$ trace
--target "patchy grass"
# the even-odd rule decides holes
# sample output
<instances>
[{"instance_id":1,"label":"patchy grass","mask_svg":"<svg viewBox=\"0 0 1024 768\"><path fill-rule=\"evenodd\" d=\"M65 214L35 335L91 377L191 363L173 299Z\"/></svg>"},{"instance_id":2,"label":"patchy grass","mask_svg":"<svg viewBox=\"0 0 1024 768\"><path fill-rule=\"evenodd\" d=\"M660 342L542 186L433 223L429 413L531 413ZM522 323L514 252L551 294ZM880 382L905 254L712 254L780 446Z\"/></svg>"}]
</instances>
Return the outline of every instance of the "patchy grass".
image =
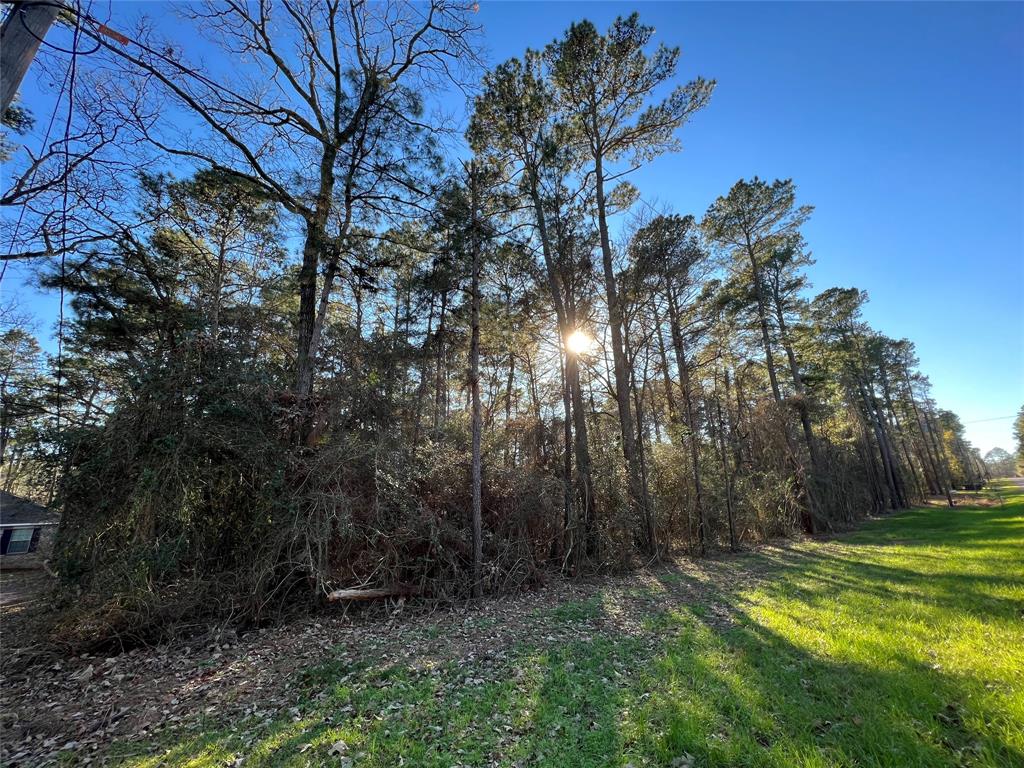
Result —
<instances>
[{"instance_id":1,"label":"patchy grass","mask_svg":"<svg viewBox=\"0 0 1024 768\"><path fill-rule=\"evenodd\" d=\"M1005 487L1003 506L919 509L869 523L854 535L710 561L697 591L690 571L670 566L653 572L652 584L640 590L604 590L584 601L562 604L510 646L482 651L454 661L423 657L346 659L341 653L300 674L295 708L163 737L159 743L120 744L113 761L123 766L355 766L643 766L894 766L1024 766L1024 493ZM643 614L635 621L622 620L631 611Z\"/></svg>"},{"instance_id":2,"label":"patchy grass","mask_svg":"<svg viewBox=\"0 0 1024 768\"><path fill-rule=\"evenodd\" d=\"M583 622L600 616L603 608L600 596L595 596L583 601L571 601L558 606L551 611L551 615L558 621L565 623Z\"/></svg>"}]
</instances>

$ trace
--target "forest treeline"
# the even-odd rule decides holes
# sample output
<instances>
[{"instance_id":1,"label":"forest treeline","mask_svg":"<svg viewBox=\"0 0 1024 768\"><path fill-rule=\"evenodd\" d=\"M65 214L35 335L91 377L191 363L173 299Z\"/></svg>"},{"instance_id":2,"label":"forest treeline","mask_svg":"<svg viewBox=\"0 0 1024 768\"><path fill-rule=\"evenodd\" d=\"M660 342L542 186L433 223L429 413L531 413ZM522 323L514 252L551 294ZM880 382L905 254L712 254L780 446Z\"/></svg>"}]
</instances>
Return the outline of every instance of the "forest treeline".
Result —
<instances>
[{"instance_id":1,"label":"forest treeline","mask_svg":"<svg viewBox=\"0 0 1024 768\"><path fill-rule=\"evenodd\" d=\"M790 179L738 181L702 212L652 205L628 176L679 148L684 126L713 101L714 81L678 79L679 49L652 45L652 31L633 14L602 31L583 20L541 50L482 69L472 9L443 0L423 4L308 1L184 5L183 18L220 58L160 38L157 25L141 22L126 46L100 33L86 13L72 32L96 49L76 63L68 131L17 176L3 199L29 212L8 257L34 260L43 284L66 300L58 354L44 354L16 309L5 309L2 446L5 488L58 505L63 515L54 563L65 589L64 637L147 636L176 621L264 621L289 606L317 603L331 587L393 587L444 599L536 584L550 568L572 573L631 566L677 552L700 554L779 536L836 530L862 517L980 482L987 472L956 415L936 405L909 340L887 338L863 321L864 292L851 287L812 291L806 274L813 257L802 232L813 210ZM464 140L436 107L460 87L472 92ZM15 130L32 118L21 112L7 121Z\"/></svg>"}]
</instances>

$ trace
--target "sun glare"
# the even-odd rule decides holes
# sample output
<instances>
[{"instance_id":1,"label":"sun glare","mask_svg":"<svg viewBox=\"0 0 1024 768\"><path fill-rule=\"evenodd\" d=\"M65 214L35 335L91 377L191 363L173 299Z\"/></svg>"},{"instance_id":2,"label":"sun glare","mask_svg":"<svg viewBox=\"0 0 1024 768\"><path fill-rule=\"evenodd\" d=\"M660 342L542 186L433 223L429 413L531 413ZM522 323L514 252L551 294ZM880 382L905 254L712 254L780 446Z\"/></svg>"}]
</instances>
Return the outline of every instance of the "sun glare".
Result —
<instances>
[{"instance_id":1,"label":"sun glare","mask_svg":"<svg viewBox=\"0 0 1024 768\"><path fill-rule=\"evenodd\" d=\"M567 337L566 342L567 349L574 355L580 355L590 352L594 345L594 339L584 331L576 329Z\"/></svg>"}]
</instances>

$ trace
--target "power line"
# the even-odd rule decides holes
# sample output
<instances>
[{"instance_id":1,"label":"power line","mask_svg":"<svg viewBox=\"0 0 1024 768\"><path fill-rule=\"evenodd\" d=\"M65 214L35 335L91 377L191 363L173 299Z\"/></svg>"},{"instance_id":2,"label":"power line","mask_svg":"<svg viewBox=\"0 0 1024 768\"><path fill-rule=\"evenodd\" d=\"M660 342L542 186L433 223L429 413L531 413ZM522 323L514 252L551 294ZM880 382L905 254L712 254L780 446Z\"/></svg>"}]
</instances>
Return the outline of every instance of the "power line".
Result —
<instances>
[{"instance_id":1,"label":"power line","mask_svg":"<svg viewBox=\"0 0 1024 768\"><path fill-rule=\"evenodd\" d=\"M986 418L961 422L967 424L987 422L1001 420L1016 418L1016 414L1012 415Z\"/></svg>"},{"instance_id":2,"label":"power line","mask_svg":"<svg viewBox=\"0 0 1024 768\"><path fill-rule=\"evenodd\" d=\"M79 13L80 5L76 11L69 72L68 105L63 137L64 151L64 170L63 174L60 278L60 289L56 383L56 431L59 440L61 434L63 362L65 319L65 296L68 214L69 181L70 171L70 136L74 110L74 100L77 71L77 51L80 40L82 27Z\"/></svg>"}]
</instances>

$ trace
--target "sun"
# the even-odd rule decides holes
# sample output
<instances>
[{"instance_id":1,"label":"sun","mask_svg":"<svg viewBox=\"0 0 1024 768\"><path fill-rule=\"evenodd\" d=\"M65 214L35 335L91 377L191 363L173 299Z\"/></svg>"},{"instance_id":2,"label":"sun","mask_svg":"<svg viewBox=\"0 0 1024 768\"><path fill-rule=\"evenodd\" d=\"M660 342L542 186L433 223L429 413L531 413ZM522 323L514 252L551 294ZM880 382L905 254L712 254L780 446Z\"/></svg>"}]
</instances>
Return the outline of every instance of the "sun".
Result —
<instances>
[{"instance_id":1,"label":"sun","mask_svg":"<svg viewBox=\"0 0 1024 768\"><path fill-rule=\"evenodd\" d=\"M594 339L588 334L582 330L576 329L566 339L566 346L569 352L577 356L590 352L594 345Z\"/></svg>"}]
</instances>

